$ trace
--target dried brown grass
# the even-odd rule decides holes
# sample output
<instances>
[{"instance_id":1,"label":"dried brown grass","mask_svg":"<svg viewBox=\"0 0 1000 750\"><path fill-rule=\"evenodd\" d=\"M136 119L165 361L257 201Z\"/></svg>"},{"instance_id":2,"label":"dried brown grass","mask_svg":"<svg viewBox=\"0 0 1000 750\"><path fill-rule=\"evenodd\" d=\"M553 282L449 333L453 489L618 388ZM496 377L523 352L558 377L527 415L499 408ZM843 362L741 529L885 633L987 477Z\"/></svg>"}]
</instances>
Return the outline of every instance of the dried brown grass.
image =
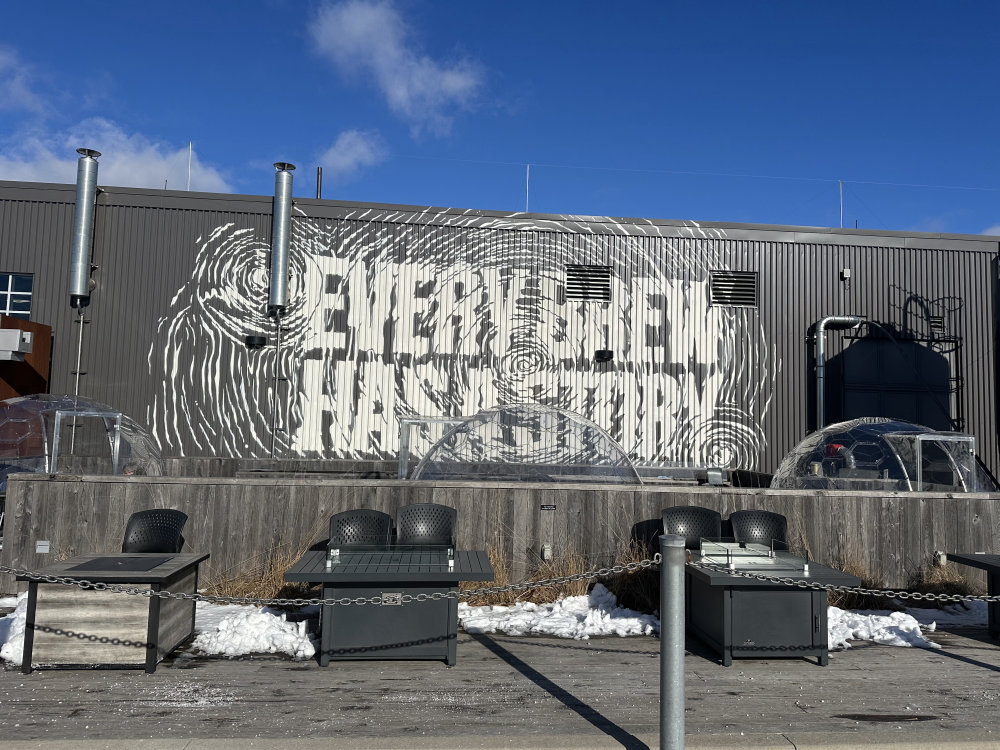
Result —
<instances>
[{"instance_id":1,"label":"dried brown grass","mask_svg":"<svg viewBox=\"0 0 1000 750\"><path fill-rule=\"evenodd\" d=\"M660 608L660 568L658 566L613 574L598 581L615 595L619 605L639 612L652 613ZM631 563L639 563L651 556L645 544L634 540L627 541L616 556L615 565L625 565Z\"/></svg>"},{"instance_id":2,"label":"dried brown grass","mask_svg":"<svg viewBox=\"0 0 1000 750\"><path fill-rule=\"evenodd\" d=\"M932 559L929 565L922 568L916 579L910 586L908 590L924 593L944 595L956 595L965 596L985 593L983 589L970 583L955 567L947 563L943 565ZM916 606L927 608L939 608L949 603L921 600Z\"/></svg>"},{"instance_id":3,"label":"dried brown grass","mask_svg":"<svg viewBox=\"0 0 1000 750\"><path fill-rule=\"evenodd\" d=\"M514 581L510 560L501 554L496 545L491 545L487 550L494 572L493 582L463 582L460 586L460 592L481 588L494 588L506 586L512 583L533 582L576 575L588 571L585 558L576 552L571 551L550 561L537 560L529 575L521 581ZM468 597L465 601L472 606L509 606L523 602L531 602L539 604L550 603L564 597L587 594L589 580L578 580L547 586L513 591L495 592Z\"/></svg>"},{"instance_id":4,"label":"dried brown grass","mask_svg":"<svg viewBox=\"0 0 1000 750\"><path fill-rule=\"evenodd\" d=\"M294 550L288 544L279 544L232 569L220 571L209 570L202 592L208 595L243 598L309 598L316 595L315 588L306 583L289 583L284 580L284 575L308 548L308 544Z\"/></svg>"},{"instance_id":5,"label":"dried brown grass","mask_svg":"<svg viewBox=\"0 0 1000 750\"><path fill-rule=\"evenodd\" d=\"M828 605L847 610L884 610L899 611L903 609L896 600L886 596L849 593L830 591L828 595ZM854 558L841 560L836 566L840 570L861 580L860 588L873 589L880 589L885 588L884 581L875 577L863 562Z\"/></svg>"}]
</instances>

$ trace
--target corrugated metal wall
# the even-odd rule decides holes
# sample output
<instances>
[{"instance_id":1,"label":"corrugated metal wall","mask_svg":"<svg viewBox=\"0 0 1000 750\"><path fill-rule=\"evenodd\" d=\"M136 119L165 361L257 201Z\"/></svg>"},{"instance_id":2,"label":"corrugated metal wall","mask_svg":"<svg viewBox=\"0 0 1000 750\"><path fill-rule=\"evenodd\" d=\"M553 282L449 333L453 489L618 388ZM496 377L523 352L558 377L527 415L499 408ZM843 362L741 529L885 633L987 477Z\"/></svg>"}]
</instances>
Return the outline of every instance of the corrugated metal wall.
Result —
<instances>
[{"instance_id":1,"label":"corrugated metal wall","mask_svg":"<svg viewBox=\"0 0 1000 750\"><path fill-rule=\"evenodd\" d=\"M862 315L902 336L937 342L945 332L962 343L951 356L962 387L955 405L988 465L996 471L995 324L997 242L960 237L539 216L297 200L293 218L291 288L296 297L284 322L283 351L247 352L241 344L244 333L275 333L265 315L271 198L109 188L99 192L94 257L97 285L87 312L81 392L153 425L168 453L267 456L276 360L280 362L278 456L390 458L396 451L399 416L468 414L504 402L524 400L566 407L594 420L644 464L713 463L769 471L815 424L812 328L824 315ZM72 392L77 331L67 292L75 187L0 182L0 271L35 274L33 320L54 326L52 392ZM707 277L714 269L758 272L758 309L710 305ZM612 302L565 300L564 269L567 263L612 267ZM859 334L832 331L827 338L829 358L839 357ZM595 349L613 349L612 363L594 363Z\"/></svg>"}]
</instances>

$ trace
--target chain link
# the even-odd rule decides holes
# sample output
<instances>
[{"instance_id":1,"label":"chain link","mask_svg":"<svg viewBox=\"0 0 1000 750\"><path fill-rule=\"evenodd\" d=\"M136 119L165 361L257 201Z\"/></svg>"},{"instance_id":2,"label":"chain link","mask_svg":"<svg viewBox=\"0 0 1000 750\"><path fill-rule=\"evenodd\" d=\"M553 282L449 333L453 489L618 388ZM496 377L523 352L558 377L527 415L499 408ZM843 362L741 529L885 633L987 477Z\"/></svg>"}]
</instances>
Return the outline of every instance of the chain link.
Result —
<instances>
[{"instance_id":1,"label":"chain link","mask_svg":"<svg viewBox=\"0 0 1000 750\"><path fill-rule=\"evenodd\" d=\"M85 590L108 591L127 595L201 601L216 604L233 604L247 606L269 606L302 607L312 605L382 605L382 597L350 597L326 599L320 598L279 598L233 597L131 588L123 585L91 581L75 577L42 574L23 569L13 568L0 565L0 573L5 573L39 582L75 586ZM657 552L651 559L560 577L501 586L460 591L435 592L428 594L403 594L397 601L404 603L439 600L449 598L470 598L475 596L527 590L597 578L649 568L660 564L660 556Z\"/></svg>"},{"instance_id":2,"label":"chain link","mask_svg":"<svg viewBox=\"0 0 1000 750\"><path fill-rule=\"evenodd\" d=\"M0 572L39 582L75 586L85 590L107 591L128 595L199 601L216 604L233 604L247 606L268 606L301 607L313 605L334 605L343 606L382 605L382 597L304 598L279 598L235 597L131 588L123 585L91 581L74 577L40 574L29 570L0 566ZM688 565L729 575L798 588L859 595L893 598L909 601L956 603L969 601L1000 602L1000 595L976 595L942 594L875 589L829 584L797 578L763 575L704 562L689 561ZM523 591L606 577L617 574L637 572L661 564L661 556L658 552L650 559L554 578L510 584L502 586L425 594L403 594L397 601L404 603L430 601L452 598L456 599Z\"/></svg>"},{"instance_id":3,"label":"chain link","mask_svg":"<svg viewBox=\"0 0 1000 750\"><path fill-rule=\"evenodd\" d=\"M887 589L876 589L830 584L796 578L764 575L730 568L726 566L700 561L690 561L687 565L728 575L799 588L841 593L919 601L950 603L958 603L968 601L981 601L991 603L1000 602L1000 595L979 595L939 594L918 592L898 591Z\"/></svg>"}]
</instances>

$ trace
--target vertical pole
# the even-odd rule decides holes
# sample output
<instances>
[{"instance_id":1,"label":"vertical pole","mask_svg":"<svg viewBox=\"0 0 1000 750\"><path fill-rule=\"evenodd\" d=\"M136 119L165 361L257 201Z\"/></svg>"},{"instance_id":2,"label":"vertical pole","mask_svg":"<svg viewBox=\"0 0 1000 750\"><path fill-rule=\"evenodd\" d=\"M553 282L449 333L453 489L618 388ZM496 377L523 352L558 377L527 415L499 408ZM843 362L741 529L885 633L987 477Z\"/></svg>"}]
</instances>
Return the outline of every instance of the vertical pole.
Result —
<instances>
[{"instance_id":1,"label":"vertical pole","mask_svg":"<svg viewBox=\"0 0 1000 750\"><path fill-rule=\"evenodd\" d=\"M410 423L402 419L399 421L400 429L399 456L398 457L398 479L406 479L408 475L409 449L410 441Z\"/></svg>"},{"instance_id":2,"label":"vertical pole","mask_svg":"<svg viewBox=\"0 0 1000 750\"><path fill-rule=\"evenodd\" d=\"M525 199L525 213L529 212L529 202L530 180L530 163L526 165L526 176Z\"/></svg>"},{"instance_id":3,"label":"vertical pole","mask_svg":"<svg viewBox=\"0 0 1000 750\"><path fill-rule=\"evenodd\" d=\"M838 181L839 185L840 207L840 228L843 228L843 180Z\"/></svg>"},{"instance_id":4,"label":"vertical pole","mask_svg":"<svg viewBox=\"0 0 1000 750\"><path fill-rule=\"evenodd\" d=\"M85 307L77 307L78 317L77 322L79 326L76 356L76 367L74 373L75 378L74 391L74 407L76 407L80 392L80 380L82 364L82 356L83 328L86 321L84 317L85 311ZM74 416L71 432L70 451L70 455L75 455L75 442L77 422L76 416Z\"/></svg>"},{"instance_id":5,"label":"vertical pole","mask_svg":"<svg viewBox=\"0 0 1000 750\"><path fill-rule=\"evenodd\" d=\"M659 545L661 557L660 576L660 750L684 750L684 656L685 624L684 537L672 534L659 536Z\"/></svg>"},{"instance_id":6,"label":"vertical pole","mask_svg":"<svg viewBox=\"0 0 1000 750\"><path fill-rule=\"evenodd\" d=\"M277 427L278 395L278 391L281 378L281 309L275 309L274 314L276 326L276 345L274 367L274 372L272 394L272 411L270 453L271 460L275 457L275 446Z\"/></svg>"}]
</instances>

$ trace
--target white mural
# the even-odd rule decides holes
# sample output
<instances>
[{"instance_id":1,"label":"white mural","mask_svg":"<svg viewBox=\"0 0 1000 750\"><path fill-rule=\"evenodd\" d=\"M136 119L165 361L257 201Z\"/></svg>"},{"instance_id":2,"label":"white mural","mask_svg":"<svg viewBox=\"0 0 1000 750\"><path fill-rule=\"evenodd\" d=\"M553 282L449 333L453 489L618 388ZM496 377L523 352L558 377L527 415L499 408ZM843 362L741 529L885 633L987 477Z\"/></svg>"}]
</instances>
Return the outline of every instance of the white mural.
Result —
<instances>
[{"instance_id":1,"label":"white mural","mask_svg":"<svg viewBox=\"0 0 1000 750\"><path fill-rule=\"evenodd\" d=\"M386 209L359 209L335 220L293 215L288 312L284 318L280 355L274 348L274 322L264 315L268 293L268 239L249 230L226 224L200 240L191 280L180 288L160 322L148 361L158 386L148 419L163 448L182 455L268 456L275 364L279 369L276 455L283 457L392 458L397 454L400 417L468 416L500 404L537 403L566 409L590 419L609 432L639 465L688 464L755 468L765 440L760 423L767 411L778 364L764 338L755 309L709 305L708 274L728 268L723 239L691 226L688 237L664 236L656 225L602 223L569 217L545 221L440 212L395 214ZM566 300L566 264L608 266L611 270L611 302ZM248 352L243 336L253 332L267 333L271 346ZM427 450L432 434L415 435L414 454ZM595 362L597 349L612 350L612 362Z\"/></svg>"}]
</instances>

